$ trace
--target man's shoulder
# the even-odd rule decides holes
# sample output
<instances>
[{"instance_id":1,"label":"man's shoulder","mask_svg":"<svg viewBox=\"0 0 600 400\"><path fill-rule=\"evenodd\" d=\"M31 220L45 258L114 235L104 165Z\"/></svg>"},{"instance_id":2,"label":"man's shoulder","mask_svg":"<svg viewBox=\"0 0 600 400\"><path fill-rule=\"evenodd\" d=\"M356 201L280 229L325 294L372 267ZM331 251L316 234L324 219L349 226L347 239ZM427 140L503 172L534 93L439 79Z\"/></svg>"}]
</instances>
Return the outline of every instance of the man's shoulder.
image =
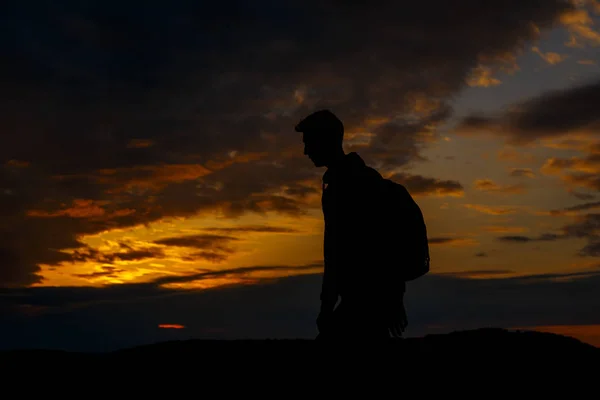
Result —
<instances>
[{"instance_id":1,"label":"man's shoulder","mask_svg":"<svg viewBox=\"0 0 600 400\"><path fill-rule=\"evenodd\" d=\"M369 186L375 184L383 179L382 175L374 168L368 165L355 153L350 153L347 157L347 162L337 167L335 171L326 171L323 177L323 183L335 183L335 187L344 187L348 188Z\"/></svg>"}]
</instances>

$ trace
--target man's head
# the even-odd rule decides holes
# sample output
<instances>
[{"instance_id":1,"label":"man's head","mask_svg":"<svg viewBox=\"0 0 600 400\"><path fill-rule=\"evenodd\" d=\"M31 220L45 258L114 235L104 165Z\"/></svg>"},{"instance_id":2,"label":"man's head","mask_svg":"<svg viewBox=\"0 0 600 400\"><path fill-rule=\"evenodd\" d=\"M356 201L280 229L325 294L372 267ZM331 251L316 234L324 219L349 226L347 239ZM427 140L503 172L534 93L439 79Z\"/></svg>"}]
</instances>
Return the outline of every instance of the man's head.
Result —
<instances>
[{"instance_id":1,"label":"man's head","mask_svg":"<svg viewBox=\"0 0 600 400\"><path fill-rule=\"evenodd\" d=\"M295 130L303 133L304 150L304 154L308 156L317 167L327 166L337 157L344 152L342 145L343 141L344 129L342 122L329 110L320 110L309 115L296 125Z\"/></svg>"}]
</instances>

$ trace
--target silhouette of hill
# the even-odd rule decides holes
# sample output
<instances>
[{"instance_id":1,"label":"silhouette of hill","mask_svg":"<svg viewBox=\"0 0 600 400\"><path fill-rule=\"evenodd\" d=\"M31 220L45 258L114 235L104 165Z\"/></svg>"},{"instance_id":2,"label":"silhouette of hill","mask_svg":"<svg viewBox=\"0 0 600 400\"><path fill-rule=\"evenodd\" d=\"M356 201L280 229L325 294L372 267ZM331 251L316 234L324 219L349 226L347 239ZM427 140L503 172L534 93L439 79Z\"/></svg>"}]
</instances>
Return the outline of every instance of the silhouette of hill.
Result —
<instances>
[{"instance_id":1,"label":"silhouette of hill","mask_svg":"<svg viewBox=\"0 0 600 400\"><path fill-rule=\"evenodd\" d=\"M82 353L57 350L16 350L0 352L1 362L54 363L64 361L78 365L87 361L137 361L166 359L216 361L231 362L231 357L250 363L260 359L286 361L313 357L315 350L332 346L328 345L323 346L313 340L293 339L286 340L269 339L265 340L194 340L172 341L140 346L104 353ZM391 341L385 352L397 353L401 357L426 355L430 359L457 359L457 357L496 360L517 360L542 355L563 358L600 360L600 349L570 337L555 334L530 331L513 331L497 328L484 328L480 329L460 331L444 334L433 334L418 338L408 338ZM362 348L374 349L377 345L369 344L365 346L355 342L352 352L360 352Z\"/></svg>"}]
</instances>

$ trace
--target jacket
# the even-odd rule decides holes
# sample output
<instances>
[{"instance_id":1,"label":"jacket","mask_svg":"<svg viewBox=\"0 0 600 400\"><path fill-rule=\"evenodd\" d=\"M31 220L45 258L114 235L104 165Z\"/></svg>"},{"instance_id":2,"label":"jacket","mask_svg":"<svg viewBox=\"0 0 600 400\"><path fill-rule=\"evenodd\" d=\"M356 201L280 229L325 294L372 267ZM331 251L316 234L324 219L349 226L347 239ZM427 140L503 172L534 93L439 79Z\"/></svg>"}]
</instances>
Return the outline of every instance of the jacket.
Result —
<instances>
[{"instance_id":1,"label":"jacket","mask_svg":"<svg viewBox=\"0 0 600 400\"><path fill-rule=\"evenodd\" d=\"M328 168L323 177L322 209L324 218L324 241L323 245L324 269L321 296L322 308L333 309L339 297L358 300L376 299L381 291L381 278L377 271L382 264L380 245L381 230L377 204L377 189L382 177L376 170L366 165L362 158L353 152L348 154L337 164Z\"/></svg>"}]
</instances>

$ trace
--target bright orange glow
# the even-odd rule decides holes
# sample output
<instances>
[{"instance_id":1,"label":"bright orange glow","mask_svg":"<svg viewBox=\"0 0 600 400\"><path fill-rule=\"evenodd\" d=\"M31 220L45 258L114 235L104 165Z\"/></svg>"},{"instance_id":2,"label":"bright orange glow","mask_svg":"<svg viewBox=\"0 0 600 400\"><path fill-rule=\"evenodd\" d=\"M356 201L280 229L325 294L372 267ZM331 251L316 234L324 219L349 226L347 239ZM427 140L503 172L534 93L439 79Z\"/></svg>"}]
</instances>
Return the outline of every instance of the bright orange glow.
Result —
<instances>
[{"instance_id":1,"label":"bright orange glow","mask_svg":"<svg viewBox=\"0 0 600 400\"><path fill-rule=\"evenodd\" d=\"M185 327L184 325L176 324L159 324L158 327L162 329L184 329Z\"/></svg>"},{"instance_id":2,"label":"bright orange glow","mask_svg":"<svg viewBox=\"0 0 600 400\"><path fill-rule=\"evenodd\" d=\"M99 259L92 258L72 263L62 263L58 268L48 265L40 265L43 281L33 286L103 286L113 284L148 282L163 277L175 277L195 275L203 271L217 271L256 266L289 266L289 268L240 273L233 275L212 276L174 283L165 283L162 287L180 289L204 289L233 284L251 284L260 280L306 273L306 270L295 270L293 266L311 264L322 258L322 220L314 213L303 217L301 223L295 218L269 215L265 217L248 215L233 222L216 217L200 216L184 219L165 219L146 226L142 225L124 229L116 229L80 238L81 241L99 254ZM211 252L210 248L205 249L165 245L155 243L168 238L209 233L236 238L231 242L232 252L219 253L223 258L203 257L202 251ZM266 225L287 229L292 233L272 232L234 232L237 226L262 226ZM234 229L232 232L222 232L204 231L209 228ZM74 255L78 250L72 249L63 252ZM127 254L136 254L141 257L128 257Z\"/></svg>"},{"instance_id":3,"label":"bright orange glow","mask_svg":"<svg viewBox=\"0 0 600 400\"><path fill-rule=\"evenodd\" d=\"M471 76L468 80L468 85L478 87L488 87L500 85L501 81L493 76L494 72L489 67L481 66L481 65L474 69Z\"/></svg>"}]
</instances>

